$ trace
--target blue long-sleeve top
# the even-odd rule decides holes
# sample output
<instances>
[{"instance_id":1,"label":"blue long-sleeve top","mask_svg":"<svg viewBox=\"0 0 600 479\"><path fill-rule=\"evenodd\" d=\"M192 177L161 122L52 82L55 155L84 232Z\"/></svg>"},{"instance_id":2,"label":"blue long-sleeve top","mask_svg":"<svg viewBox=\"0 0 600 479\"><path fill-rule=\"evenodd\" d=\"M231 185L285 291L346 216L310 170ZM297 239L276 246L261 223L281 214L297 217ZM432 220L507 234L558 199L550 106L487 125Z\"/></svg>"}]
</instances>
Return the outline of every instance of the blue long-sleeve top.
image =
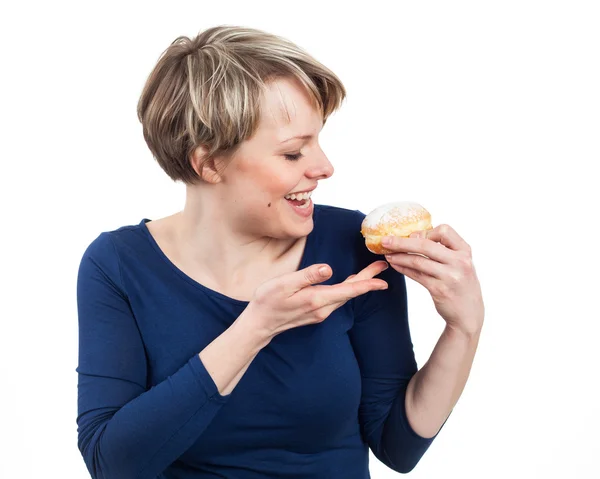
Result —
<instances>
[{"instance_id":1,"label":"blue long-sleeve top","mask_svg":"<svg viewBox=\"0 0 600 479\"><path fill-rule=\"evenodd\" d=\"M78 445L91 476L99 479L186 478L233 478L240 479L291 478L369 479L369 446L377 458L397 472L408 472L415 466L435 438L423 438L413 430L407 420L405 405L406 385L417 370L408 324L405 277L390 268L379 276L390 284L387 290L370 292L347 302L321 323L294 328L279 334L259 352L231 394L222 396L199 357L199 352L225 331L249 304L204 287L176 267L160 249L143 221L100 234L87 248L80 263L77 286L79 333L78 395ZM359 230L364 213L330 206L314 205L314 228L307 238L300 269L319 262L331 265L334 274L325 284L337 284L379 258L368 251Z\"/></svg>"}]
</instances>

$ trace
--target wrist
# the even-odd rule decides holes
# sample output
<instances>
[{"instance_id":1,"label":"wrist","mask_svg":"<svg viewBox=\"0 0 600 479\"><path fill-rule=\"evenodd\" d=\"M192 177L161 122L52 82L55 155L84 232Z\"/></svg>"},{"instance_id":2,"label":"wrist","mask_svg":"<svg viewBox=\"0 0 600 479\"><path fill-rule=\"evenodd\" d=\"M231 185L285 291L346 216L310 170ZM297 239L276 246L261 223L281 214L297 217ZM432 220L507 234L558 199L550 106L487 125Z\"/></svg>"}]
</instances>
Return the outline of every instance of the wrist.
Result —
<instances>
[{"instance_id":1,"label":"wrist","mask_svg":"<svg viewBox=\"0 0 600 479\"><path fill-rule=\"evenodd\" d=\"M260 322L249 306L244 311L236 320L232 325L240 334L248 339L257 349L257 351L268 345L274 336L267 328L262 326Z\"/></svg>"},{"instance_id":2,"label":"wrist","mask_svg":"<svg viewBox=\"0 0 600 479\"><path fill-rule=\"evenodd\" d=\"M482 329L482 325L474 326L469 328L456 326L447 324L445 328L445 333L446 335L459 340L464 340L469 342L474 341L478 341L481 334Z\"/></svg>"}]
</instances>

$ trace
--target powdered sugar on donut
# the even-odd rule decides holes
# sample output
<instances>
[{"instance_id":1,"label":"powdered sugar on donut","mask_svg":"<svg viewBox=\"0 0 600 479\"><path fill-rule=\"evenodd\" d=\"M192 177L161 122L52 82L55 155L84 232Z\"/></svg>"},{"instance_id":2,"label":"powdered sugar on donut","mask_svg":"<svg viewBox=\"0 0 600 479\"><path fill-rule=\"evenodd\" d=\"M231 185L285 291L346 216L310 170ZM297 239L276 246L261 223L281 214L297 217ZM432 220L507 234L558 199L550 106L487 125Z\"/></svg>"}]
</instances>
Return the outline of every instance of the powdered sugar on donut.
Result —
<instances>
[{"instance_id":1,"label":"powdered sugar on donut","mask_svg":"<svg viewBox=\"0 0 600 479\"><path fill-rule=\"evenodd\" d=\"M425 215L428 215L427 211L418 203L410 201L403 201L385 204L377 208L368 214L364 220L363 226L370 229L376 229L379 225L392 223L398 225L405 224L416 223L423 219Z\"/></svg>"}]
</instances>

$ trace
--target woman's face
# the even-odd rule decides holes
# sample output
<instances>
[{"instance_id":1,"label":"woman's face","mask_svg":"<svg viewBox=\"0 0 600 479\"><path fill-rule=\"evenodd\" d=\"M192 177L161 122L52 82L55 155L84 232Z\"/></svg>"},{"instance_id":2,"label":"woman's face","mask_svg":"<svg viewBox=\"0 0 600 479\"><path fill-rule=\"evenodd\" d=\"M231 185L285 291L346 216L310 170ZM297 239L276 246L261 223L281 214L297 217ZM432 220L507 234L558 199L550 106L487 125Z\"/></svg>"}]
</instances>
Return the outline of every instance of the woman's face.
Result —
<instances>
[{"instance_id":1,"label":"woman's face","mask_svg":"<svg viewBox=\"0 0 600 479\"><path fill-rule=\"evenodd\" d=\"M329 178L335 170L318 144L318 136L323 126L322 115L311 105L310 98L294 80L280 79L271 83L261 102L262 117L257 131L253 137L241 144L235 156L231 159L222 176L220 198L225 201L226 213L243 231L251 234L276 238L300 237L308 235L313 227L313 202L302 198L290 201L286 195L310 191L316 187L319 180Z\"/></svg>"}]
</instances>

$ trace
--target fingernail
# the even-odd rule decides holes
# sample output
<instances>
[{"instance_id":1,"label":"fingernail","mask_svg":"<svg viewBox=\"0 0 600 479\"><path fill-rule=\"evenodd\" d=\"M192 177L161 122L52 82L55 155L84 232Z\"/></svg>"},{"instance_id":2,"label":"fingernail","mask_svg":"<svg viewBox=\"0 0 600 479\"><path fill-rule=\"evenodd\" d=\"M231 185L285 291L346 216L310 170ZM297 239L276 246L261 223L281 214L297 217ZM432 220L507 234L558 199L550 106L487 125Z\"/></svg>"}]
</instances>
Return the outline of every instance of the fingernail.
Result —
<instances>
[{"instance_id":1,"label":"fingernail","mask_svg":"<svg viewBox=\"0 0 600 479\"><path fill-rule=\"evenodd\" d=\"M321 275L324 276L328 274L328 268L324 266L322 267L320 267L319 270L318 270Z\"/></svg>"},{"instance_id":2,"label":"fingernail","mask_svg":"<svg viewBox=\"0 0 600 479\"><path fill-rule=\"evenodd\" d=\"M410 237L413 238L417 238L421 237L421 233L419 232L414 232L410 234Z\"/></svg>"},{"instance_id":3,"label":"fingernail","mask_svg":"<svg viewBox=\"0 0 600 479\"><path fill-rule=\"evenodd\" d=\"M389 268L389 264L386 263L384 266L383 270L381 271L384 271Z\"/></svg>"},{"instance_id":4,"label":"fingernail","mask_svg":"<svg viewBox=\"0 0 600 479\"><path fill-rule=\"evenodd\" d=\"M382 240L382 245L386 247L391 245L391 238L387 237L384 237Z\"/></svg>"}]
</instances>

